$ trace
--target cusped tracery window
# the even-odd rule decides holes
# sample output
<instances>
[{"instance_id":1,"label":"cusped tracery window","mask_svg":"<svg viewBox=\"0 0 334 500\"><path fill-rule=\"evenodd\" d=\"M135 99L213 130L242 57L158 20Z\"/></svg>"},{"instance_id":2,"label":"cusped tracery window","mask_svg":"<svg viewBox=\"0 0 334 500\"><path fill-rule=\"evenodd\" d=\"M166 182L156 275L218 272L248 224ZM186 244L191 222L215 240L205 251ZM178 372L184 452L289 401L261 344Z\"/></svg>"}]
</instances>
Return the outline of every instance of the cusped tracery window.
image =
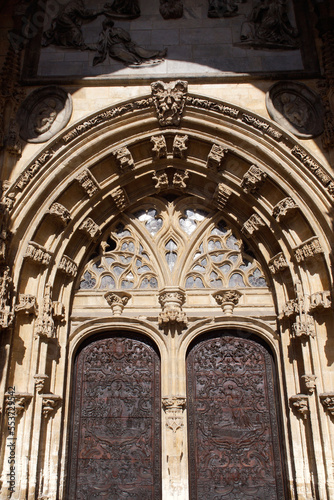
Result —
<instances>
[{"instance_id":1,"label":"cusped tracery window","mask_svg":"<svg viewBox=\"0 0 334 500\"><path fill-rule=\"evenodd\" d=\"M200 205L193 197L183 197L171 202L157 198L148 198L140 206L122 214L121 219L114 224L86 265L81 277L79 290L142 289L159 289L168 285L178 285L191 289L266 287L267 283L261 266L232 227L215 211Z\"/></svg>"}]
</instances>

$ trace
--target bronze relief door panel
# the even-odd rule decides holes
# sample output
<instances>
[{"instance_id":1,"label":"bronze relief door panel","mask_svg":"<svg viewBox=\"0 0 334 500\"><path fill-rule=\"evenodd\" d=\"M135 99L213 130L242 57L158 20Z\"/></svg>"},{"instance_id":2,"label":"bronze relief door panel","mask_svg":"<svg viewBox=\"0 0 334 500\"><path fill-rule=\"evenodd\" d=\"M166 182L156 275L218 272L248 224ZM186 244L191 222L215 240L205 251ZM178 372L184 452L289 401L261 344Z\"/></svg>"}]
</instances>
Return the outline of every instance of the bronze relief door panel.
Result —
<instances>
[{"instance_id":1,"label":"bronze relief door panel","mask_svg":"<svg viewBox=\"0 0 334 500\"><path fill-rule=\"evenodd\" d=\"M147 341L138 336L116 335L97 339L87 344L79 351L75 362L68 478L68 498L72 500L119 500L123 499L156 500L161 499L160 400L160 359L154 347Z\"/></svg>"},{"instance_id":2,"label":"bronze relief door panel","mask_svg":"<svg viewBox=\"0 0 334 500\"><path fill-rule=\"evenodd\" d=\"M282 462L278 431L279 427L276 412L272 356L264 346L244 336L218 334L200 340L190 349L187 359L188 410L189 447L190 500L281 500L286 498L284 491Z\"/></svg>"}]
</instances>

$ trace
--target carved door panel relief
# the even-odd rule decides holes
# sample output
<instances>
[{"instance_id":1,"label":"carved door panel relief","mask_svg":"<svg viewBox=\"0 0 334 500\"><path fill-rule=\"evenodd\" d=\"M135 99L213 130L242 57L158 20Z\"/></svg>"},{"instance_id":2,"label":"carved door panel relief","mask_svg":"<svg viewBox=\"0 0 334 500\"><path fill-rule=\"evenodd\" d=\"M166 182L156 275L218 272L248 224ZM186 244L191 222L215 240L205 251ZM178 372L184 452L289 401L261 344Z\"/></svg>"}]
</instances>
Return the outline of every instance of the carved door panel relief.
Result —
<instances>
[{"instance_id":1,"label":"carved door panel relief","mask_svg":"<svg viewBox=\"0 0 334 500\"><path fill-rule=\"evenodd\" d=\"M279 427L276 413L272 357L264 346L251 339L242 336L224 335L222 333L199 340L190 350L187 360L189 451L189 460L191 500L281 500L286 498L283 485L283 472L279 440Z\"/></svg>"},{"instance_id":2,"label":"carved door panel relief","mask_svg":"<svg viewBox=\"0 0 334 500\"><path fill-rule=\"evenodd\" d=\"M145 341L139 336L118 335L100 338L85 345L80 351L75 361L68 480L69 484L67 498L73 500L89 500L93 499L114 500L128 499L147 500L157 500L161 498L160 401L160 361L157 353L149 341Z\"/></svg>"}]
</instances>

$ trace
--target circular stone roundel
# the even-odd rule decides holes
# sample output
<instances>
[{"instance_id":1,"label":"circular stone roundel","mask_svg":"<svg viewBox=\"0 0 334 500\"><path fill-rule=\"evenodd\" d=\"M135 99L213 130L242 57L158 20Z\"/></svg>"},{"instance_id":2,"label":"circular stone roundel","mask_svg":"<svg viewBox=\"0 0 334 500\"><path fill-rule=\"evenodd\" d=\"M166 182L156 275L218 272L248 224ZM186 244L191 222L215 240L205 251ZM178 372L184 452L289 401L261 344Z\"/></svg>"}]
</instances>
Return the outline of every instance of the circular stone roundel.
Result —
<instances>
[{"instance_id":1,"label":"circular stone roundel","mask_svg":"<svg viewBox=\"0 0 334 500\"><path fill-rule=\"evenodd\" d=\"M280 125L298 137L306 139L320 135L323 131L323 108L319 97L304 84L292 82L278 82L271 87L266 95L266 104L269 115L274 120Z\"/></svg>"},{"instance_id":2,"label":"circular stone roundel","mask_svg":"<svg viewBox=\"0 0 334 500\"><path fill-rule=\"evenodd\" d=\"M67 125L72 113L72 100L70 95L60 87L51 86L33 91L25 100L21 106L18 113L18 119L20 126L20 135L23 140L33 143L41 143L47 141Z\"/></svg>"}]
</instances>

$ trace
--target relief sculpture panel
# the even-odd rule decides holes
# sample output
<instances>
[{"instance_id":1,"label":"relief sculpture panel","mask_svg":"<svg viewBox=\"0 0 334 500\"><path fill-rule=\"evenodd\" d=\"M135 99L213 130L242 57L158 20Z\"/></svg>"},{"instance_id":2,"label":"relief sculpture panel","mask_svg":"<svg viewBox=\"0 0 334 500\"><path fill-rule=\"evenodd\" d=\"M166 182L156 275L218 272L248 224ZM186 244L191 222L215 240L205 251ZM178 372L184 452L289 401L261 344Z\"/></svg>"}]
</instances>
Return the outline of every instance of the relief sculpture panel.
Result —
<instances>
[{"instance_id":1,"label":"relief sculpture panel","mask_svg":"<svg viewBox=\"0 0 334 500\"><path fill-rule=\"evenodd\" d=\"M148 343L144 343L141 338L118 335L93 341L82 349L76 359L72 426L68 498L75 499L136 499L144 500L160 498L160 371L159 358L153 347Z\"/></svg>"},{"instance_id":2,"label":"relief sculpture panel","mask_svg":"<svg viewBox=\"0 0 334 500\"><path fill-rule=\"evenodd\" d=\"M215 337L207 338L197 343L190 351L187 361L189 437L191 500L199 499L216 500L276 500L285 498L283 488L278 437L278 425L275 408L272 365L270 354L263 346L249 339L222 335Z\"/></svg>"}]
</instances>

